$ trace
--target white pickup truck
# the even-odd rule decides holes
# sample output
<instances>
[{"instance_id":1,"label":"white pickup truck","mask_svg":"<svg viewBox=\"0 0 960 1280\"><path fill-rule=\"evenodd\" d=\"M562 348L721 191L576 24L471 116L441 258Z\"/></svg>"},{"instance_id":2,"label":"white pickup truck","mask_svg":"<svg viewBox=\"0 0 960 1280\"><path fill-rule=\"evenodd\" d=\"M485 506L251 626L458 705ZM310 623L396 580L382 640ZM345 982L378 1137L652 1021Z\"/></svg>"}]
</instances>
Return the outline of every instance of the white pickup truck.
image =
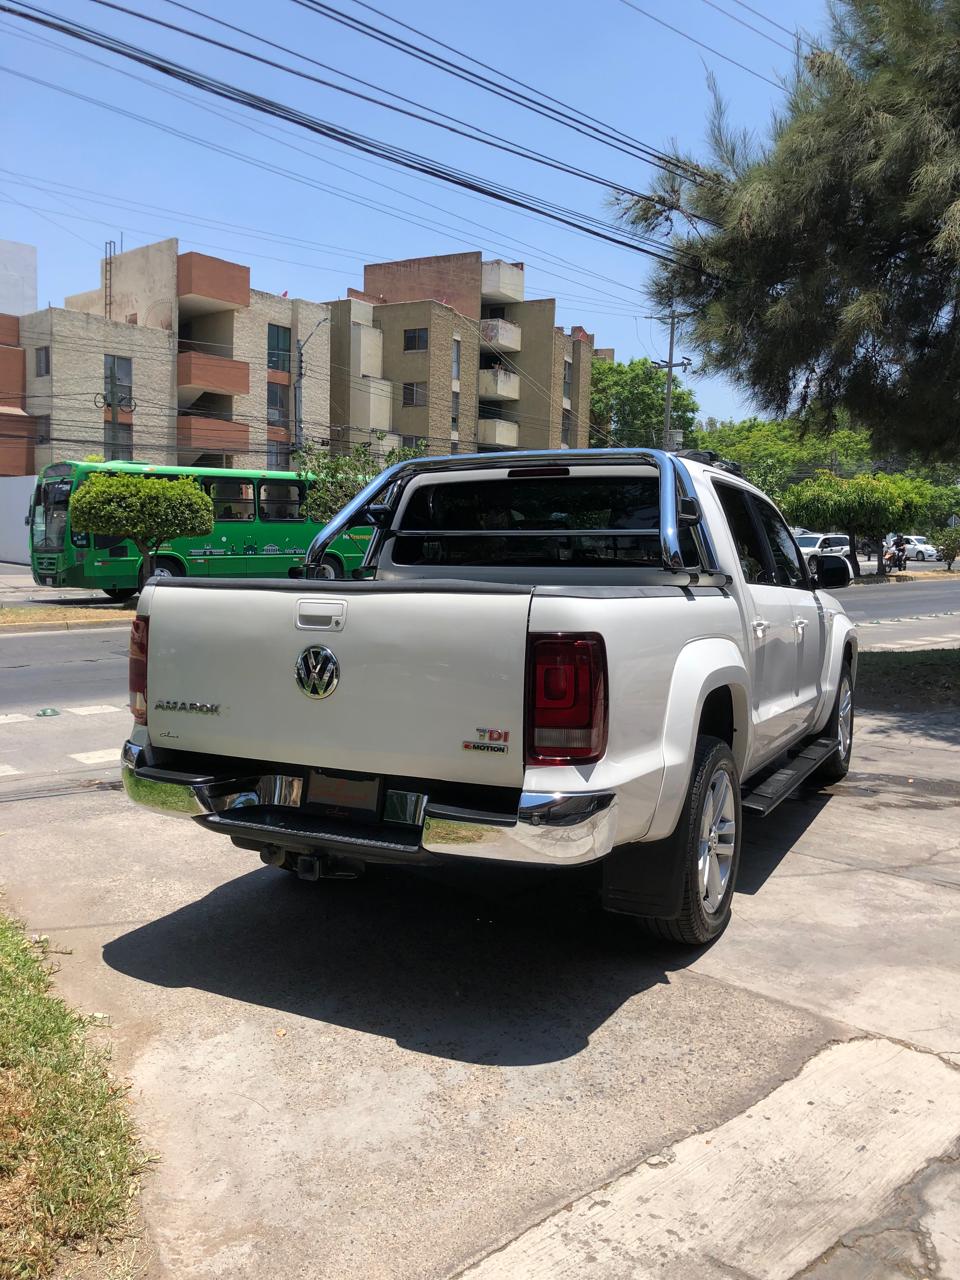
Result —
<instances>
[{"instance_id":1,"label":"white pickup truck","mask_svg":"<svg viewBox=\"0 0 960 1280\"><path fill-rule=\"evenodd\" d=\"M596 862L603 906L638 917L662 937L699 945L719 935L729 919L739 860L742 807L768 813L808 775L835 782L848 771L852 740L857 633L829 589L849 582L846 562L824 554L813 579L783 518L769 500L713 455L640 450L572 451L423 458L384 471L322 531L310 549L302 578L290 580L153 579L142 592L131 640L130 685L135 727L122 755L128 795L150 808L188 817L305 879L356 874L369 861L417 864L466 859L561 868ZM324 548L345 529L362 524L375 528L365 562L350 581L328 580Z\"/></svg>"}]
</instances>

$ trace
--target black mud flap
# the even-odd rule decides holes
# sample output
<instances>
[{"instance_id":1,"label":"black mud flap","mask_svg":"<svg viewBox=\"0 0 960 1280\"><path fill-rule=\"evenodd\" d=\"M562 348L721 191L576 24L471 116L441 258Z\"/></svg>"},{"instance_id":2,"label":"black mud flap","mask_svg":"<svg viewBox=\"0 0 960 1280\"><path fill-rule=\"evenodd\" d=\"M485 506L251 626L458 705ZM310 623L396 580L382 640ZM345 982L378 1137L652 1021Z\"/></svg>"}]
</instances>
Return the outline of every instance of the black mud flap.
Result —
<instances>
[{"instance_id":1,"label":"black mud flap","mask_svg":"<svg viewBox=\"0 0 960 1280\"><path fill-rule=\"evenodd\" d=\"M681 914L686 852L675 831L669 838L652 842L635 842L615 848L602 862L603 874L601 892L601 904L605 910L634 916L673 919Z\"/></svg>"}]
</instances>

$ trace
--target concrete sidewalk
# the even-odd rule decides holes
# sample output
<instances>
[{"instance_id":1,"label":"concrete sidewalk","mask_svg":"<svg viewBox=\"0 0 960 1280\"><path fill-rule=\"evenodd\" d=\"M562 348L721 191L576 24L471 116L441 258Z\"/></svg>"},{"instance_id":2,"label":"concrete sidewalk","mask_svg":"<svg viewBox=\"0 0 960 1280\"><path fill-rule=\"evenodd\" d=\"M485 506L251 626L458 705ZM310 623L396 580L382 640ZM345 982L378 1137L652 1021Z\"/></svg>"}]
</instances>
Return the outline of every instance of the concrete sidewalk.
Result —
<instances>
[{"instance_id":1,"label":"concrete sidewalk","mask_svg":"<svg viewBox=\"0 0 960 1280\"><path fill-rule=\"evenodd\" d=\"M439 1280L465 1273L511 1280L567 1276L604 1280L793 1280L885 1280L960 1276L958 1164L950 1162L960 1133L960 846L957 829L959 729L953 712L923 716L860 716L851 777L828 792L804 792L769 819L749 821L733 924L716 946L690 956L644 940L631 921L598 912L587 875L379 872L360 882L305 886L195 826L132 810L118 793L64 794L22 801L4 836L4 873L11 906L60 950L59 986L75 1005L110 1016L116 1068L133 1079L132 1100L148 1146L161 1156L143 1185L151 1278L256 1280L272 1275L337 1280Z\"/></svg>"}]
</instances>

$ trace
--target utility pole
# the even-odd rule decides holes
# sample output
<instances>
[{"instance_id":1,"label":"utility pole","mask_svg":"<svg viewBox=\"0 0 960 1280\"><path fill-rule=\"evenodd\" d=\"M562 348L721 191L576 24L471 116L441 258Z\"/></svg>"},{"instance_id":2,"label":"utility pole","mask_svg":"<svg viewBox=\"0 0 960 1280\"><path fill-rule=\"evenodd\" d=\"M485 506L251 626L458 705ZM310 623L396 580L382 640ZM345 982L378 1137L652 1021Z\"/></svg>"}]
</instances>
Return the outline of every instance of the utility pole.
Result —
<instances>
[{"instance_id":1,"label":"utility pole","mask_svg":"<svg viewBox=\"0 0 960 1280\"><path fill-rule=\"evenodd\" d=\"M674 362L676 324L678 319L686 318L671 308L669 317L651 316L645 318L669 322L669 336L668 357L667 361L654 361L655 366L666 370L665 406L662 447L665 451L670 451L675 447L673 439L671 424L673 377L674 368L688 369L692 362L688 356Z\"/></svg>"},{"instance_id":2,"label":"utility pole","mask_svg":"<svg viewBox=\"0 0 960 1280\"><path fill-rule=\"evenodd\" d=\"M306 346L319 327L324 324L330 322L330 316L324 316L319 319L305 339L301 341L298 336L296 343L296 354L297 364L294 382L294 419L295 423L294 438L294 447L296 451L303 448L303 413L302 386L304 374L304 362L303 353Z\"/></svg>"}]
</instances>

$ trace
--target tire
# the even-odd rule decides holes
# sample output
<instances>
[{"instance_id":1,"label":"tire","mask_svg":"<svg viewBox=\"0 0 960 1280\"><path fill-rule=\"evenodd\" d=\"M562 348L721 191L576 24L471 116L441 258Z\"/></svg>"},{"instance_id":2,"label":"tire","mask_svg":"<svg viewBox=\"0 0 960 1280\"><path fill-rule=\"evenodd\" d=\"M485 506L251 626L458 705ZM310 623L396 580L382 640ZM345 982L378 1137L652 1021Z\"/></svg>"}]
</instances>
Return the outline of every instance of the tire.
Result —
<instances>
[{"instance_id":1,"label":"tire","mask_svg":"<svg viewBox=\"0 0 960 1280\"><path fill-rule=\"evenodd\" d=\"M178 561L161 556L156 562L153 571L153 576L162 577L180 577L185 576L184 569ZM140 575L140 581L141 589L146 579L144 573L143 566L141 566Z\"/></svg>"},{"instance_id":2,"label":"tire","mask_svg":"<svg viewBox=\"0 0 960 1280\"><path fill-rule=\"evenodd\" d=\"M829 784L841 781L848 773L852 752L854 721L854 689L850 664L844 661L841 671L840 681L834 707L822 736L833 737L837 742L837 748L814 773L813 779L816 783Z\"/></svg>"},{"instance_id":3,"label":"tire","mask_svg":"<svg viewBox=\"0 0 960 1280\"><path fill-rule=\"evenodd\" d=\"M116 602L125 602L135 596L138 592L136 588L127 588L125 589L104 589L104 593L112 600Z\"/></svg>"},{"instance_id":4,"label":"tire","mask_svg":"<svg viewBox=\"0 0 960 1280\"><path fill-rule=\"evenodd\" d=\"M739 777L735 760L728 745L716 737L700 736L697 740L691 779L676 833L676 855L685 862L681 913L676 919L641 918L640 922L645 931L666 940L690 946L701 946L719 937L729 922L740 857L742 817ZM715 821L715 799L720 795L720 814L724 829L718 832Z\"/></svg>"},{"instance_id":5,"label":"tire","mask_svg":"<svg viewBox=\"0 0 960 1280\"><path fill-rule=\"evenodd\" d=\"M337 557L332 556L322 558L321 564L321 568L323 572L323 576L329 580L339 580L344 579L345 575L343 564Z\"/></svg>"},{"instance_id":6,"label":"tire","mask_svg":"<svg viewBox=\"0 0 960 1280\"><path fill-rule=\"evenodd\" d=\"M916 553L915 557L918 562L922 562L925 561L925 552L918 550Z\"/></svg>"}]
</instances>

